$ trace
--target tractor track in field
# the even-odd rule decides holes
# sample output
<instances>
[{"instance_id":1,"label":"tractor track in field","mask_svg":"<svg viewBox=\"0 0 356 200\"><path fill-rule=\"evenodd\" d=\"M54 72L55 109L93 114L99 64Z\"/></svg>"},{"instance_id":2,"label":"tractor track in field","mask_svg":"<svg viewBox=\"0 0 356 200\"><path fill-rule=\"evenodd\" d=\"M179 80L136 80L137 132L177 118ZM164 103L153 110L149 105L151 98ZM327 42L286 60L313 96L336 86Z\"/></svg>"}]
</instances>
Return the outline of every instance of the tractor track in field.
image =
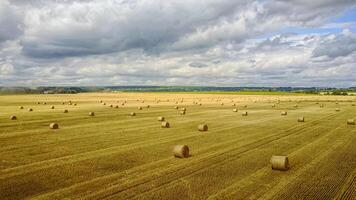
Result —
<instances>
[{"instance_id":1,"label":"tractor track in field","mask_svg":"<svg viewBox=\"0 0 356 200\"><path fill-rule=\"evenodd\" d=\"M341 191L338 196L333 199L337 199L346 200L351 199L356 196L356 168L351 174L351 175L349 179L344 185L344 190Z\"/></svg>"}]
</instances>

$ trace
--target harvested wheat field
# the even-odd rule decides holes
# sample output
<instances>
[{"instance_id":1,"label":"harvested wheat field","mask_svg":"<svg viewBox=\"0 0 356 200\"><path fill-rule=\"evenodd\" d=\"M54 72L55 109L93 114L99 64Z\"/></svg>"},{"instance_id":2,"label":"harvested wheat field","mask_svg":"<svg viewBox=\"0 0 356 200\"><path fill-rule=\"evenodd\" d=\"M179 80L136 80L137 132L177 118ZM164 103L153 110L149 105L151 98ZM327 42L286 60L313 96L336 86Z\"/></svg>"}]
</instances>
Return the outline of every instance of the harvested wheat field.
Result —
<instances>
[{"instance_id":1,"label":"harvested wheat field","mask_svg":"<svg viewBox=\"0 0 356 200\"><path fill-rule=\"evenodd\" d=\"M318 96L206 94L182 93L119 93L92 93L69 95L26 95L0 96L0 199L178 199L356 199L356 126L346 124L346 120L356 119L355 97ZM207 124L210 129L202 133L196 128L201 124ZM248 117L230 111L233 109L248 111ZM173 126L169 128L161 128L160 124L166 119ZM61 126L54 131L47 126L55 121ZM177 149L177 145L186 145L188 152L183 155L181 149ZM273 156L285 156L289 160L276 161ZM302 116L306 118L305 123L298 123L297 119ZM180 108L186 108L187 112L183 116ZM9 116L16 116L18 120L9 120ZM271 157L273 162L282 162L282 168L279 163L271 165ZM282 117L281 112L289 112ZM95 117L87 114L95 112ZM67 114L62 110L71 110ZM129 115L135 112L136 117ZM33 111L27 112L30 107Z\"/></svg>"}]
</instances>

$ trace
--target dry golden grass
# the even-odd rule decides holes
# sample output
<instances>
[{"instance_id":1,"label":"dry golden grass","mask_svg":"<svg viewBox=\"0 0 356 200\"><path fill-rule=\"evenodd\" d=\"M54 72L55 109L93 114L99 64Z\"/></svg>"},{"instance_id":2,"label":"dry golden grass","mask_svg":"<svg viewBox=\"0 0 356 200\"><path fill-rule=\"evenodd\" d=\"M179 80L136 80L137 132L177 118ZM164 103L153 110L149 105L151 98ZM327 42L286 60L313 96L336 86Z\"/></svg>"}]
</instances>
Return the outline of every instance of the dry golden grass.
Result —
<instances>
[{"instance_id":1,"label":"dry golden grass","mask_svg":"<svg viewBox=\"0 0 356 200\"><path fill-rule=\"evenodd\" d=\"M356 196L355 186L356 166L356 126L344 123L349 119L355 119L356 107L352 105L356 100L351 97L319 96L271 96L219 94L147 93L92 93L71 95L26 95L0 96L0 199L173 199L334 199L351 199ZM288 171L271 170L270 158L274 155L286 155L290 161ZM172 125L169 129L161 128L156 116L164 116ZM231 109L245 110L248 106L249 117L245 117L235 114ZM209 125L209 131L203 134L196 129L201 122ZM60 124L60 128L56 130L49 129L48 125L53 122ZM172 152L172 147L181 144L189 145L188 152L180 146ZM298 123L296 119L302 115L306 119L304 123ZM181 110L174 107L186 108L186 115L180 115ZM101 104L119 105L119 110ZM11 115L17 116L18 120L8 120ZM288 111L288 116L281 116L281 111ZM51 109L41 101L53 106L57 109ZM87 114L91 112L95 113L95 118ZM137 113L136 117L131 117L130 113ZM34 112L27 112L30 107ZM20 105L27 109L19 109ZM146 108L139 111L138 107ZM63 113L67 109L71 112Z\"/></svg>"}]
</instances>

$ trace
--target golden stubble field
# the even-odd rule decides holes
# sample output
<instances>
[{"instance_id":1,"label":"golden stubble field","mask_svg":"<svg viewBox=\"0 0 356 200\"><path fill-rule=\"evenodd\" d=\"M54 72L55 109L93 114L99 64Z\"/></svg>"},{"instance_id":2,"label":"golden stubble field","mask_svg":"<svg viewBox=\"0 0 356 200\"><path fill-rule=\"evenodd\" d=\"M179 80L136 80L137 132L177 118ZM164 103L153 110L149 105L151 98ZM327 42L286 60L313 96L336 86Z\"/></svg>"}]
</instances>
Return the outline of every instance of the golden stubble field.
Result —
<instances>
[{"instance_id":1,"label":"golden stubble field","mask_svg":"<svg viewBox=\"0 0 356 200\"><path fill-rule=\"evenodd\" d=\"M90 93L70 95L26 95L0 96L0 199L171 199L334 199L356 199L356 125L347 125L347 119L356 119L355 97L320 96L256 95L160 93ZM290 168L286 171L271 170L270 159L274 155L284 155L289 157ZM189 145L190 158L175 158L172 152L174 145ZM170 128L162 128L158 119L161 115L170 124ZM198 124L208 124L208 131L204 132L198 131ZM58 123L60 129L50 129L50 123ZM186 108L186 115L181 115L181 108ZM299 117L304 117L305 122L298 122ZM9 116L16 116L17 120L11 120ZM288 115L281 115L281 111L286 111ZM241 115L245 111L249 112L247 116ZM137 116L130 116L131 112L135 112ZM94 116L89 116L89 112L94 112Z\"/></svg>"}]
</instances>

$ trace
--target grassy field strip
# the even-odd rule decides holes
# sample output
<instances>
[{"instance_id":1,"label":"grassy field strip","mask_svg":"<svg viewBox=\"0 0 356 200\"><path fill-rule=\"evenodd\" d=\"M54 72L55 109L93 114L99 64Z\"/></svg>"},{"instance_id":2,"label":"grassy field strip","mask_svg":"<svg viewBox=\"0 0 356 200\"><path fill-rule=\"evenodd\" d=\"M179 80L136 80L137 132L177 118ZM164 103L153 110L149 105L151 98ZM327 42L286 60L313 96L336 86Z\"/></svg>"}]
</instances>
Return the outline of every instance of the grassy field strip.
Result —
<instances>
[{"instance_id":1,"label":"grassy field strip","mask_svg":"<svg viewBox=\"0 0 356 200\"><path fill-rule=\"evenodd\" d=\"M112 116L129 117L129 113L133 111L137 113L138 116L134 117L131 117L132 119L148 115L148 116L164 112L166 112L173 115L174 111L172 107L172 112L167 112L167 110L162 108L158 110L156 109L150 108L150 110L146 110L140 111L136 109L132 110L128 108L114 109L116 108L110 108L106 109L104 108L99 110L95 109L85 109L85 111L79 111L71 112L66 114L62 113L62 109L60 112L45 113L41 113L41 115L37 115L27 114L29 119L23 120L21 117L19 120L21 123L21 125L34 124L43 123L47 123L53 121L50 119L54 118L58 121L74 120L79 122L84 123L82 120L90 120L99 122L103 123L102 119L110 119ZM11 126L11 128L19 123L18 121L14 122L6 119L6 122L0 122L1 128L3 128L7 126ZM88 116L89 111L95 111L97 116L93 117ZM176 112L179 117L178 110L177 112ZM36 115L38 119L34 118ZM81 117L78 117L78 113ZM49 109L48 111L53 111ZM47 118L49 119L42 119ZM7 117L10 115L6 116ZM110 122L105 122L108 123Z\"/></svg>"},{"instance_id":2,"label":"grassy field strip","mask_svg":"<svg viewBox=\"0 0 356 200\"><path fill-rule=\"evenodd\" d=\"M115 181L116 181L117 177L115 177L115 180L112 180ZM107 181L110 183L113 182L111 181ZM140 176L139 173L138 176ZM153 171L155 171L154 169ZM141 172L140 170L139 172ZM111 177L110 175L109 177ZM145 169L145 171L146 171L146 170ZM95 180L95 182L96 182L96 181Z\"/></svg>"},{"instance_id":3,"label":"grassy field strip","mask_svg":"<svg viewBox=\"0 0 356 200\"><path fill-rule=\"evenodd\" d=\"M75 127L71 126L66 126L62 128L59 130L52 131L47 128L43 130L42 134L47 134L45 133L51 132L53 132L49 134L53 134L52 138L59 138L57 137L59 136L54 134L67 134L66 131L71 132L75 132L75 129L79 129L84 130L79 133L79 135L75 135L71 134L69 138L65 139L61 139L61 141L68 141L73 142L73 140L79 139L83 139L83 140L98 136L106 136L114 134L116 134L109 131L111 131L115 130L119 132L125 131L127 133L131 131L136 131L142 129L141 127L134 123L130 126L124 128L120 127L122 121L119 123L115 123L115 126L108 126L110 123L107 126L103 126L103 131L100 135L96 132L92 131L92 127L85 126L83 127L79 125L75 125ZM5 145L4 148L0 148L1 151L9 151L15 149L22 149L28 147L37 146L43 144L51 144L56 143L59 141L55 141L47 140L43 142L39 141L35 143L29 144L29 143L22 145L17 144L13 139L14 138L5 138L9 140L9 144L10 142L14 145ZM143 125L147 126L147 130L151 130L159 125L159 123L157 126L157 122L153 121L148 121L151 123ZM25 138L30 141L31 138ZM83 135L83 132L85 132L85 135ZM125 135L126 138L129 135ZM44 135L42 136L46 136L48 135Z\"/></svg>"},{"instance_id":4,"label":"grassy field strip","mask_svg":"<svg viewBox=\"0 0 356 200\"><path fill-rule=\"evenodd\" d=\"M246 145L229 148L214 152L210 155L200 156L194 160L194 156L189 163L189 166L183 167L179 165L175 166L170 169L166 169L146 177L140 176L139 180L133 181L135 180L129 179L127 184L123 184L122 180L119 185L113 186L104 191L100 191L99 196L89 197L89 199L94 198L104 198L100 194L107 196L107 197L111 195L111 192L115 194L119 193L131 188L136 188L140 185L144 184L147 182L154 181L159 177L167 177L176 173L182 173L182 176L188 176L201 170L204 170L204 167L197 167L197 163L203 163L208 160L218 159L216 160L215 165L220 165L223 161L226 162L230 161L232 158L230 157L220 160L222 155L226 154L230 155L233 150L237 150L237 153L233 155L239 155L243 153L247 152L260 147L274 141L290 135L294 134L294 132L291 133L278 135L280 137L272 136L260 139L257 141ZM213 166L214 164L210 164L209 166ZM177 177L173 177L174 181ZM168 183L172 180L172 179L169 179Z\"/></svg>"},{"instance_id":5,"label":"grassy field strip","mask_svg":"<svg viewBox=\"0 0 356 200\"><path fill-rule=\"evenodd\" d=\"M339 191L338 195L333 198L334 200L338 199L342 200L346 200L351 199L356 196L356 166L355 168L343 186L343 188Z\"/></svg>"},{"instance_id":6,"label":"grassy field strip","mask_svg":"<svg viewBox=\"0 0 356 200\"><path fill-rule=\"evenodd\" d=\"M151 133L146 131L143 135L138 135L140 136L131 137L127 138L127 135L122 135L121 138L123 139L118 138L119 141L120 139L120 145L116 145L118 144L118 142L110 140L107 141L110 142L105 144L105 148L108 148L109 146L113 146L117 147L121 145L125 145L133 140L137 140L141 138L144 135ZM87 144L83 144L83 142L79 143L82 145L80 145L81 149L75 149L78 150L74 153L77 154L83 152L94 151L99 149L97 149L93 150L92 147L93 140L88 140ZM150 135L151 138L156 138L162 135L162 131L159 127L159 131L156 130L158 129L154 129L151 131L155 134ZM70 141L70 144L66 143L66 145L71 145L71 143L75 143L79 141L74 140L72 141ZM21 154L21 152L26 153L26 149L20 149L18 150ZM232 127L227 127L225 126L223 130L227 130L230 128L234 128ZM164 133L166 137L171 135L175 136L174 134L170 134ZM26 154L26 158L28 158L30 156ZM36 161L35 159L34 161L32 156L32 161L36 162ZM105 137L101 134L100 137ZM89 147L89 149L87 148L85 148L85 146ZM191 130L187 130L188 133ZM14 154L14 152L11 152L11 154ZM19 157L16 159L19 160ZM93 137L96 137L95 136L94 134ZM188 137L184 137L185 139ZM79 139L82 140L82 138ZM99 136L96 136L97 137L99 137ZM40 147L43 148L45 147ZM79 152L77 151L80 150ZM52 157L53 159L53 154Z\"/></svg>"},{"instance_id":7,"label":"grassy field strip","mask_svg":"<svg viewBox=\"0 0 356 200\"><path fill-rule=\"evenodd\" d=\"M205 170L209 170L211 171L213 166L214 168L215 167L219 168L223 165L226 164L231 163L232 160L228 161L230 162L224 163L226 162L221 162L220 165L214 166L211 165L209 164L209 167L208 167L202 170L202 171ZM139 192L143 195L145 195L145 193L154 193L158 190L163 188L157 187L155 187L154 190L150 190L143 193ZM170 183L170 185L171 185L181 180L183 178L180 178ZM173 186L165 185L165 188L173 188L176 186ZM193 175L197 176L197 174L192 174L193 177ZM266 163L264 163L264 166L266 166ZM270 170L271 169L267 170L270 171ZM183 177L186 178L188 177ZM257 157L256 159L258 159ZM211 168L210 166L211 166L212 166Z\"/></svg>"},{"instance_id":8,"label":"grassy field strip","mask_svg":"<svg viewBox=\"0 0 356 200\"><path fill-rule=\"evenodd\" d=\"M196 175L195 178L192 180L197 179L198 179L198 177L203 177L203 175L201 175L197 177ZM171 186L171 188L177 188L177 186ZM213 189L217 189L216 184L215 186L216 187L212 188L211 189L215 190ZM212 173L210 169L210 172L207 174L211 174ZM197 194L197 191L195 191L194 194ZM244 163L244 165L247 165L247 163ZM220 166L220 171L221 169L221 164ZM202 197L198 195L201 199ZM225 173L227 172L223 173L223 174L227 174ZM268 163L268 161L265 162ZM221 185L219 184L217 184L217 185ZM187 190L182 190L185 191ZM157 192L152 192L155 193ZM155 197L150 197L153 198ZM256 157L255 159L257 159ZM230 161L229 163L231 163ZM213 181L212 179L211 181ZM203 188L205 188L204 186ZM252 191L254 191L253 189ZM241 193L240 194L241 196Z\"/></svg>"},{"instance_id":9,"label":"grassy field strip","mask_svg":"<svg viewBox=\"0 0 356 200\"><path fill-rule=\"evenodd\" d=\"M230 141L216 145L215 144L215 148L217 146L226 146L228 144L233 144L234 142L244 140L246 138L255 138L253 137L257 135L258 134L253 135L249 135L246 137L238 138L240 139L235 139L234 141ZM204 151L206 151L210 148L208 147L206 148L200 149L199 152ZM141 167L140 170L136 171L139 173L143 171L142 170ZM115 181L119 177L114 177L115 180L112 180ZM107 176L111 178L112 178L112 175ZM164 166L161 163L160 167ZM102 178L97 179L102 181ZM157 169L153 169L154 172ZM110 183L112 183L112 181L108 181ZM61 193L63 192L61 189L61 192L58 193ZM147 172L147 169L144 171ZM126 172L125 175L128 175ZM212 146L209 147L212 148ZM158 161L156 162L161 162L159 161ZM122 174L122 172L119 173ZM99 185L102 186L102 185L103 184ZM93 188L92 185L91 188ZM95 183L97 182L96 180ZM59 192L55 192L57 193Z\"/></svg>"},{"instance_id":10,"label":"grassy field strip","mask_svg":"<svg viewBox=\"0 0 356 200\"><path fill-rule=\"evenodd\" d=\"M161 137L158 142L157 139L153 139L124 145L111 147L78 154L57 158L33 163L12 168L5 169L0 171L2 175L0 178L2 178L11 176L20 175L15 171L19 171L23 172L25 168L31 169L31 172L39 170L44 168L45 166L49 167L57 166L64 163L71 162L103 156L110 153L115 152L119 152L131 150L134 148L141 148L165 143L170 142L177 140L181 140L186 139L192 137L197 137L200 135L193 131L183 136L175 135L171 136ZM222 131L230 129L231 127L224 128L218 131Z\"/></svg>"},{"instance_id":11,"label":"grassy field strip","mask_svg":"<svg viewBox=\"0 0 356 200\"><path fill-rule=\"evenodd\" d=\"M310 198L334 197L343 193L352 194L352 180L355 153L350 143L355 142L353 126L346 126L346 120L354 116L355 107L341 101L344 97L339 98L339 104L326 103L324 109L315 103L316 97L310 97L311 101L289 101L289 97L280 99L281 103L272 108L278 97L244 96L228 95L238 101L234 107L227 95L159 94L142 94L122 93L116 94L45 95L24 96L23 100L14 95L15 101L7 96L0 96L0 102L2 110L0 114L0 170L0 190L0 199L22 199L26 198L47 199L95 199L99 198L118 199L136 198L141 199L205 199L209 196L240 182L240 188L231 189L227 194L235 197L258 198L268 194L275 198L288 198L288 193L295 191L300 194L308 194ZM288 154L292 164L291 170L283 173L269 169L263 173L263 167L267 168L270 155ZM177 144L189 144L192 156L188 159L177 159L171 156L171 148ZM311 161L326 151L337 142L346 145L343 149L334 148L319 162ZM163 115L171 124L171 129L162 129L156 118ZM267 192L281 181L285 183L285 189L279 190L272 195ZM197 124L208 123L209 131L205 133L197 132ZM116 101L126 99L129 105L115 109L107 105L122 105ZM59 122L60 129L51 131L48 127L49 122ZM187 114L182 116L173 106L187 107ZM70 99L79 106L73 107L59 104ZM35 110L33 113L25 112L27 99ZM303 115L307 121L299 124L296 119ZM12 121L7 118L13 113L20 119ZM304 165L314 165L307 170L298 172ZM46 101L48 105L33 105L38 101ZM249 116L241 116L241 110L248 110ZM333 187L324 194L320 190L325 187ZM95 117L88 117L89 110L95 112ZM64 108L69 109L69 113L65 114L59 111ZM279 115L282 110L288 111L288 116ZM289 174L295 175L292 183L288 179ZM132 111L137 113L136 117L127 116ZM161 103L155 103L153 97L161 99ZM193 101L202 102L202 106L194 105ZM100 99L107 103L106 107L100 104ZM233 107L239 109L238 113L232 112ZM25 106L24 110L17 109L19 105ZM179 97L184 97L184 103L180 103ZM57 109L51 110L50 105L55 105ZM334 112L337 107L341 108L341 112ZM144 110L138 110L137 106L142 106ZM152 107L146 110L148 103ZM267 103L268 98L274 101ZM252 102L255 98L258 103ZM246 104L247 108L241 107Z\"/></svg>"},{"instance_id":12,"label":"grassy field strip","mask_svg":"<svg viewBox=\"0 0 356 200\"><path fill-rule=\"evenodd\" d=\"M78 137L71 137L67 140L72 140L69 142L79 142L75 140L77 138L88 139L88 136L87 133L85 137L82 136ZM13 146L20 150L21 150L25 147L34 147L31 145L27 144L24 146L19 145L15 143ZM11 150L12 148L11 146L4 149L2 149L2 151ZM73 130L73 128L71 127L67 127L67 126L63 129L69 129ZM44 143L38 142L34 143L33 144L37 145L42 144ZM140 127L137 127L134 122L134 126L136 126L136 128L132 130L140 129ZM97 134L94 134L89 137L97 137ZM123 122L123 120L121 120L119 124L116 125L118 125L126 122L127 121ZM130 130L130 127L127 127L125 131ZM129 137L129 135L125 134L125 138ZM150 128L148 124L147 126L145 123L145 127ZM116 129L118 128L113 127L115 128L111 128L111 130ZM138 137L137 134L135 134L136 138ZM223 126L226 124L220 124ZM123 128L119 128L120 131ZM107 131L105 128L103 131ZM106 135L105 132L102 134ZM82 127L80 127L78 128L82 129ZM152 122L155 123L157 124L157 122ZM151 126L151 127L152 128L154 125ZM52 144L54 143L50 143L48 144ZM217 119L215 120L220 120L218 119ZM11 141L12 143L14 142L12 141ZM221 118L223 118L222 116ZM272 120L271 118L270 120Z\"/></svg>"},{"instance_id":13,"label":"grassy field strip","mask_svg":"<svg viewBox=\"0 0 356 200\"><path fill-rule=\"evenodd\" d=\"M100 134L106 135L108 135L104 133L107 131L114 130L122 131L120 130L125 130L126 133L124 137L127 139L130 135L127 135L128 131L135 131L141 129L136 123L130 123L134 125L130 126L125 126L125 128L121 128L120 126L130 121L132 121L132 119L128 119L130 120L120 120L119 123L115 123L115 126L111 128L107 129L107 128L102 130L105 132ZM71 140L71 142L76 139L87 139L91 137L98 137L97 133L93 134L90 134L86 133L85 136L80 135L76 137L71 137L63 141ZM7 146L6 144L6 148L1 148L2 151L12 150L13 148L20 149L24 148L25 147L31 147L32 145L27 144L23 146L20 145L15 143L13 146ZM145 127L149 130L151 128L158 127L160 123L157 123L155 118L152 118L152 121L148 121L151 123L149 124L144 124ZM79 126L72 127L74 126L66 126L59 131L69 130L74 131L76 130L74 129L79 129L83 130L83 126L77 125ZM178 120L179 125L183 127L184 127L184 124L179 121ZM35 142L37 143L32 143L35 145L44 144L40 142ZM135 132L134 136L137 138L140 136ZM175 119L179 117L177 117L173 117L169 119ZM221 126L225 126L224 122L223 124L222 122ZM49 132L47 128L45 132ZM54 144L51 142L47 143L50 144ZM112 122L110 122L106 124L110 124ZM156 130L152 129L150 130L155 131ZM53 133L53 137L57 137L54 135ZM13 140L11 140L11 143L13 143ZM215 120L219 120L220 119L218 118ZM138 120L142 120L137 118L136 118ZM220 117L220 118L224 118L225 117ZM156 125L151 125L151 124L155 124ZM120 127L116 127L116 125L118 126ZM113 134L115 133L110 133Z\"/></svg>"},{"instance_id":14,"label":"grassy field strip","mask_svg":"<svg viewBox=\"0 0 356 200\"><path fill-rule=\"evenodd\" d=\"M204 156L200 156L199 160L195 162L190 162L188 166L176 166L166 169L160 171L153 174L152 177L140 177L137 179L133 179L139 183L134 182L131 177L127 179L128 184L123 184L122 179L117 185L99 192L96 194L92 194L84 199L98 199L96 198L105 199L118 199L116 198L125 199L132 198L138 192L143 194L147 192L149 193L152 188L156 190L169 184L175 183L181 179L193 176L204 171L208 168L221 166L222 164L230 162L240 158L241 155L251 150L259 148L264 145L269 143L259 143L252 147L240 146L234 149L223 150L223 152L214 153ZM237 148L241 150L237 152L232 152ZM226 158L221 158L224 153ZM235 157L228 157L233 156Z\"/></svg>"},{"instance_id":15,"label":"grassy field strip","mask_svg":"<svg viewBox=\"0 0 356 200\"><path fill-rule=\"evenodd\" d=\"M51 159L37 162L33 163L12 168L1 170L1 175L0 180L4 178L8 178L12 176L23 174L23 172L30 173L35 171L42 170L48 167L52 167L59 166L63 164L73 162L77 162L81 160L92 159L92 158L104 156L113 152L117 152L128 151L134 148L141 148L153 145L156 145L168 142L166 141L158 141L155 139L152 140L144 141L129 144L125 145L106 148L78 154ZM191 137L195 137L199 136L195 133L189 135L182 137L183 136L168 137L169 139L174 140L183 139ZM160 139L166 139L165 137Z\"/></svg>"},{"instance_id":16,"label":"grassy field strip","mask_svg":"<svg viewBox=\"0 0 356 200\"><path fill-rule=\"evenodd\" d=\"M353 150L356 139L351 137L350 137L343 141L337 137L336 142L340 144L340 146L334 152L330 152L325 158L316 163L314 163L314 167L311 167L303 173L296 177L296 178L293 182L289 182L284 188L286 190L276 191L276 195L271 199L280 198L285 198L288 196L289 199L298 199L302 198L307 199L331 199L336 196L341 189L348 177L352 175L352 171L353 171L356 165L355 156L349 153L347 153ZM287 191L293 191L295 187L299 189L300 193L296 193L286 192ZM351 134L355 134L356 131L352 131ZM309 180L305 180L306 177L309 177ZM333 181L325 181L332 179ZM341 167L343 168L338 168L337 166Z\"/></svg>"},{"instance_id":17,"label":"grassy field strip","mask_svg":"<svg viewBox=\"0 0 356 200\"><path fill-rule=\"evenodd\" d=\"M225 128L222 130L227 130L229 127L224 126L226 127L222 126L223 127ZM270 120L273 118L269 119ZM267 120L266 119L266 121L267 121ZM231 125L230 124L230 126L231 126Z\"/></svg>"},{"instance_id":18,"label":"grassy field strip","mask_svg":"<svg viewBox=\"0 0 356 200\"><path fill-rule=\"evenodd\" d=\"M64 127L60 129L71 128L76 128L93 127L101 125L111 125L114 121L116 125L117 123L121 124L124 124L128 122L132 122L128 124L133 124L133 122L145 120L151 118L151 116L147 116L143 117L141 116L132 117L127 114L123 115L120 114L122 113L112 113L105 115L105 119L103 115L99 116L91 117L87 116L88 112L82 118L78 117L72 118L55 118L56 123L57 122L61 122L61 124L65 124L68 120L72 125L64 126ZM37 132L35 133L38 134L38 130L35 130L31 129L33 130L29 130L18 132L13 132L4 134L0 134L0 138L17 137L22 136L22 135L27 137L29 135L33 132ZM41 127L45 127L45 125L47 129L49 122L53 122L52 117L47 120L43 120L27 124L35 124L38 126L35 128ZM18 123L13 122L10 127L10 128L14 127ZM127 118L123 120L120 118L112 118L114 117L125 117ZM91 123L86 123L82 120L86 120ZM44 123L41 125L37 124L39 123ZM48 129L43 130L48 132ZM22 129L27 127L20 127ZM116 121L116 120L120 120L121 121ZM5 128L3 127L1 126L1 128ZM137 114L140 115L140 113ZM156 119L153 120L156 121ZM105 120L105 122L102 121ZM23 125L25 124L20 124Z\"/></svg>"},{"instance_id":19,"label":"grassy field strip","mask_svg":"<svg viewBox=\"0 0 356 200\"><path fill-rule=\"evenodd\" d=\"M325 143L329 144L328 137L333 134L341 128L337 127L321 137L320 137L304 146L303 145L297 146L301 148L294 151L288 152L293 167L291 170L294 174L288 176L288 181L292 181L296 177L308 168L312 167L312 164L324 158L328 152L332 151L336 148L340 146L340 143L334 144L327 149L321 152L317 152L307 159L303 158L303 164L296 162L299 158L295 156L300 153L311 149L320 144L321 141ZM241 191L244 191L245 188L250 187L258 180L262 180L263 178L271 176L272 173L268 164L255 172L246 177L242 179L238 178L234 180L232 184L216 193L212 195L210 195L208 199L243 199L250 198L247 196L241 196ZM257 189L261 192L254 191L250 193L244 195L253 195L253 198L258 198L258 195L265 194L266 190L269 193L275 194L273 191L282 190L288 182L282 182L281 179L285 178L283 172L279 172L282 174L269 180L274 184L268 184L262 185ZM263 198L267 199L268 195L263 196ZM307 163L305 166L305 161Z\"/></svg>"},{"instance_id":20,"label":"grassy field strip","mask_svg":"<svg viewBox=\"0 0 356 200\"><path fill-rule=\"evenodd\" d=\"M72 127L67 127L70 128ZM81 126L80 128L82 128Z\"/></svg>"}]
</instances>

